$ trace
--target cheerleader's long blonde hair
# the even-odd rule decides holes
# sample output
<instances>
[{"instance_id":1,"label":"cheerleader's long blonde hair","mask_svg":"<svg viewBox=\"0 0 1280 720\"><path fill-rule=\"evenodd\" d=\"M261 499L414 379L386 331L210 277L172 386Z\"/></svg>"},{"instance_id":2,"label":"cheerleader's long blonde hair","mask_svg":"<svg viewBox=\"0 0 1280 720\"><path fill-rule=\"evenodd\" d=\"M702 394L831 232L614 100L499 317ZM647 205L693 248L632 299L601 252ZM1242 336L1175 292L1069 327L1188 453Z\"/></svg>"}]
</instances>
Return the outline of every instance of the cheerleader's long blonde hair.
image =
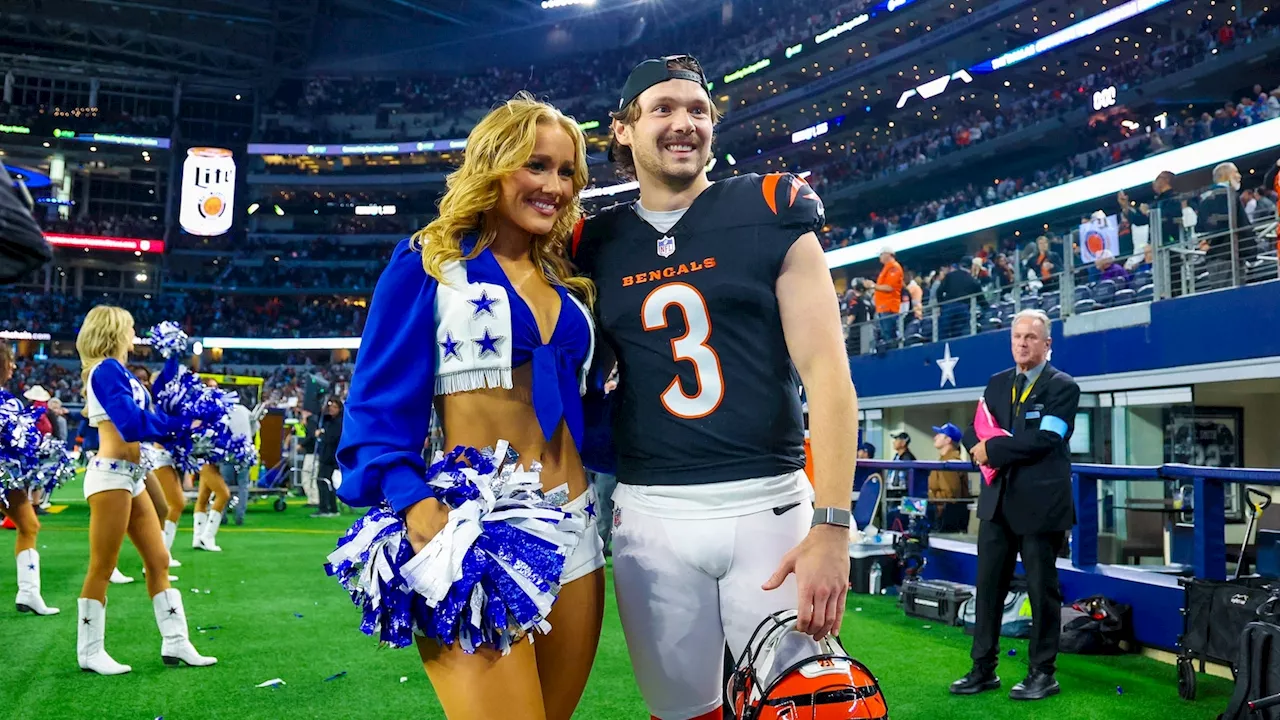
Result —
<instances>
[{"instance_id":1,"label":"cheerleader's long blonde hair","mask_svg":"<svg viewBox=\"0 0 1280 720\"><path fill-rule=\"evenodd\" d=\"M86 316L77 336L76 346L82 365L82 382L85 394L89 386L89 376L94 367L107 358L115 358L124 363L133 344L134 330L134 319L129 311L115 306L102 305L92 308Z\"/></svg>"},{"instance_id":2,"label":"cheerleader's long blonde hair","mask_svg":"<svg viewBox=\"0 0 1280 720\"><path fill-rule=\"evenodd\" d=\"M412 237L412 246L422 253L425 273L444 283L442 267L449 261L474 259L495 240L497 230L489 214L498 204L501 180L522 168L533 154L539 125L556 124L566 132L574 144L576 152L573 181L573 197L556 220L550 233L534 237L531 247L532 260L550 284L565 287L589 305L594 303L595 288L589 279L574 276L574 270L566 256L566 246L583 211L578 196L589 180L585 139L576 122L549 104L538 101L523 90L511 100L493 110L475 126L469 135L462 166L450 174L446 180L447 190L439 205L439 216ZM464 255L461 248L462 239L473 233L479 238L469 255Z\"/></svg>"}]
</instances>

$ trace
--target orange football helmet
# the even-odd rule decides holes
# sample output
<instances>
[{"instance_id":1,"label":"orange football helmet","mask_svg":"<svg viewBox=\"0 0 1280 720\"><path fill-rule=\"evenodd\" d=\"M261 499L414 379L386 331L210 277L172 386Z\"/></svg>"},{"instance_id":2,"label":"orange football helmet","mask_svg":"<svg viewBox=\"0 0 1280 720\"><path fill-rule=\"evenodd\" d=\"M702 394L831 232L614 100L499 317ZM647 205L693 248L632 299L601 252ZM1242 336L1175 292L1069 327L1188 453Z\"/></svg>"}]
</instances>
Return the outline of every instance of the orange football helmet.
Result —
<instances>
[{"instance_id":1,"label":"orange football helmet","mask_svg":"<svg viewBox=\"0 0 1280 720\"><path fill-rule=\"evenodd\" d=\"M838 638L831 636L820 641L820 653L800 660L785 668L776 668L779 644L786 635L794 631L798 616L795 609L772 614L758 626L740 657L726 686L726 699L737 720L888 720L887 703L875 677L866 666L846 654Z\"/></svg>"}]
</instances>

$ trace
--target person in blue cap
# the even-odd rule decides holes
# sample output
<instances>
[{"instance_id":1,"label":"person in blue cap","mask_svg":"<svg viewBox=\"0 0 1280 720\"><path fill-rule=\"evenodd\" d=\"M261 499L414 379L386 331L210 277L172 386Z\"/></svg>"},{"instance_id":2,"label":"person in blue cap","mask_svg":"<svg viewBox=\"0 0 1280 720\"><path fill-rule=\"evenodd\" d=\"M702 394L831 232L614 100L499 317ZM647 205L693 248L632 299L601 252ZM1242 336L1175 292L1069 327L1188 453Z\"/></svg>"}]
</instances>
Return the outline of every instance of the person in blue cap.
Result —
<instances>
[{"instance_id":1,"label":"person in blue cap","mask_svg":"<svg viewBox=\"0 0 1280 720\"><path fill-rule=\"evenodd\" d=\"M929 475L928 494L930 499L956 499L966 497L965 486L965 474L957 471L943 470L934 470ZM951 422L940 426L931 427L935 434L932 442L939 453L939 459L943 461L961 461L960 444L963 437L963 431Z\"/></svg>"}]
</instances>

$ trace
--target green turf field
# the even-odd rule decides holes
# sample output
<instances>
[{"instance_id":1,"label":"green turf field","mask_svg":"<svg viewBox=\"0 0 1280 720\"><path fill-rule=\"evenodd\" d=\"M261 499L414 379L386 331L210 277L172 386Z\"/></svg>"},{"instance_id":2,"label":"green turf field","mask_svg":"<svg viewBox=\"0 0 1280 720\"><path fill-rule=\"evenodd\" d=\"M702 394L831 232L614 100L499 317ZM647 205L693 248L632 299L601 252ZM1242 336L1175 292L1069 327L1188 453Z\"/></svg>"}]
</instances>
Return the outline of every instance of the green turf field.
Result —
<instances>
[{"instance_id":1,"label":"green turf field","mask_svg":"<svg viewBox=\"0 0 1280 720\"><path fill-rule=\"evenodd\" d=\"M380 649L357 629L358 615L342 589L322 572L323 559L353 515L315 521L296 499L285 513L274 513L265 503L252 507L243 527L225 526L219 536L221 555L190 550L190 517L186 517L174 553L185 565L174 570L185 599L194 643L201 652L219 657L213 668L165 668L158 657L160 640L142 579L140 560L127 541L122 552L120 568L137 582L110 588L106 648L116 660L134 666L131 674L109 678L80 672L76 662L76 599L87 562L87 510L77 485L58 492L70 506L58 514L44 516L40 543L45 601L62 609L62 616L43 618L13 612L14 566L0 562L0 650L6 676L0 686L0 716L24 720L100 718L118 719L259 718L441 718L414 650ZM852 596L842 634L851 653L866 662L881 679L894 720L1068 719L1119 718L1210 720L1224 709L1231 690L1229 682L1201 675L1200 698L1194 705L1177 699L1173 667L1138 656L1104 659L1063 656L1059 662L1063 695L1036 704L1016 704L999 692L965 699L949 696L946 685L967 670L969 638L959 629L935 626L904 617L891 599ZM576 718L648 718L633 682L622 634L610 597L597 661ZM1026 642L1012 642L1016 655L1002 665L1006 691L1025 671ZM276 689L258 689L257 684L277 677L288 683ZM0 547L8 547L13 535L3 530Z\"/></svg>"}]
</instances>

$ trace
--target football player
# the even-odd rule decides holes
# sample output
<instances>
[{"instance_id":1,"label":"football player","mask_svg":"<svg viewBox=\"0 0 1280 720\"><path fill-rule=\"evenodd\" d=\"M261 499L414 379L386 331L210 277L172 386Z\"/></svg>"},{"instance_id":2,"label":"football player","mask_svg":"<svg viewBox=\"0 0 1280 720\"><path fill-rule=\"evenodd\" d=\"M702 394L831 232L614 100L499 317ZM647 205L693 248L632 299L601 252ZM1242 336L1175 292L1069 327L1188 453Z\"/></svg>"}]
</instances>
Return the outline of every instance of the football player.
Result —
<instances>
[{"instance_id":1,"label":"football player","mask_svg":"<svg viewBox=\"0 0 1280 720\"><path fill-rule=\"evenodd\" d=\"M813 189L793 174L748 175L711 182L706 173L717 115L702 68L690 55L645 60L631 72L613 116L610 158L639 181L639 200L606 210L579 226L570 250L579 270L596 281L598 326L619 367L619 385L611 395L616 471L613 553L618 605L637 682L652 715L661 720L720 718L724 644L737 657L759 623L772 612L794 607L800 615L791 651L797 660L817 652L816 640L839 631L848 586L850 502L856 431L856 399L844 346L834 286L815 232L824 225L824 207ZM801 386L807 391L816 477L811 486L805 473Z\"/></svg>"}]
</instances>

